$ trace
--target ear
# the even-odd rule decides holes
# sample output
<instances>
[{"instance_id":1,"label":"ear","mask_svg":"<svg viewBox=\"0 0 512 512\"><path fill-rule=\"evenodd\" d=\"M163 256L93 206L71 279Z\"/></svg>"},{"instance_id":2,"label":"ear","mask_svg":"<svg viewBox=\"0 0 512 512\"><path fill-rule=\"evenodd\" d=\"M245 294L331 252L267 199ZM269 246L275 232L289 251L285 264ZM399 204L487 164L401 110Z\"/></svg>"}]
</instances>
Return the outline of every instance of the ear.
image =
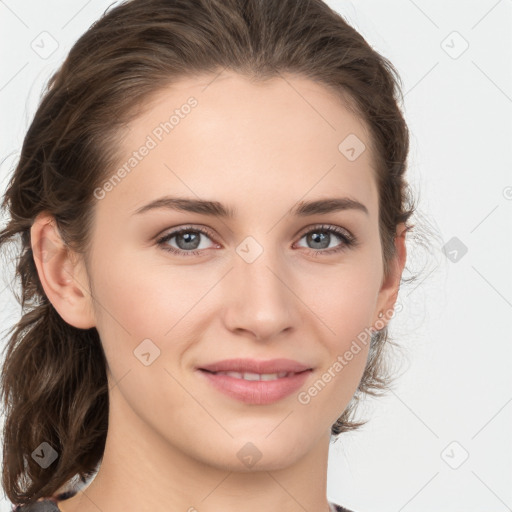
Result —
<instances>
[{"instance_id":1,"label":"ear","mask_svg":"<svg viewBox=\"0 0 512 512\"><path fill-rule=\"evenodd\" d=\"M30 233L32 249L35 263L40 280L47 297L64 321L77 328L87 329L96 326L92 305L92 298L89 288L86 269L82 259L65 244L61 237L54 217L46 212L42 212L36 218L32 224Z\"/></svg>"},{"instance_id":2,"label":"ear","mask_svg":"<svg viewBox=\"0 0 512 512\"><path fill-rule=\"evenodd\" d=\"M406 262L406 249L405 240L407 229L405 223L400 223L397 227L394 243L395 243L395 253L389 264L389 274L384 276L378 296L377 304L377 308L374 314L374 320L373 324L376 329L380 330L387 325L393 314L394 308L397 298L399 290L402 273ZM384 315L379 318L379 313Z\"/></svg>"}]
</instances>

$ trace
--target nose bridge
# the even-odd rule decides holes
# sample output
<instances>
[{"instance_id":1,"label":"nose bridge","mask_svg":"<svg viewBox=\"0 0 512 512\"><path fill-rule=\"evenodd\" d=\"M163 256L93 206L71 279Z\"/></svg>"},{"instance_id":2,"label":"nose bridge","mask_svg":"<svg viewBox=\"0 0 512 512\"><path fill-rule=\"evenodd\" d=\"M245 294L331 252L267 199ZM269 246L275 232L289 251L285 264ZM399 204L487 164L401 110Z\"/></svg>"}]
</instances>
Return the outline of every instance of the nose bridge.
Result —
<instances>
[{"instance_id":1,"label":"nose bridge","mask_svg":"<svg viewBox=\"0 0 512 512\"><path fill-rule=\"evenodd\" d=\"M298 318L296 311L297 304L289 287L290 274L287 270L284 260L279 253L279 248L271 242L272 236L267 234L264 244L251 235L247 237L235 248L234 268L230 273L227 293L229 297L227 301L228 309L226 316L226 320L230 329L242 329L250 331L258 338L267 338L295 325Z\"/></svg>"},{"instance_id":2,"label":"nose bridge","mask_svg":"<svg viewBox=\"0 0 512 512\"><path fill-rule=\"evenodd\" d=\"M267 234L264 241L260 242L252 236L248 236L237 246L236 251L238 258L235 264L235 271L238 277L244 284L244 289L251 300L257 300L263 306L282 301L289 302L289 292L283 282L286 278L286 268L283 263L283 259L279 253L279 249L273 241L273 237ZM264 237L260 236L260 240Z\"/></svg>"}]
</instances>

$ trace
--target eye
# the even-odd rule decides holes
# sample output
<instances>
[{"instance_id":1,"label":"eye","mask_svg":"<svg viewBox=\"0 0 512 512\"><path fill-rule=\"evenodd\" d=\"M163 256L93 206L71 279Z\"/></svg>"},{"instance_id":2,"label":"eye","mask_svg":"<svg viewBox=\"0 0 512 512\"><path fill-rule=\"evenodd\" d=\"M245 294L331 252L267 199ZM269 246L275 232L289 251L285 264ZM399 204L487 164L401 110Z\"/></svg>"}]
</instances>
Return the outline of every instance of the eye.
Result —
<instances>
[{"instance_id":1,"label":"eye","mask_svg":"<svg viewBox=\"0 0 512 512\"><path fill-rule=\"evenodd\" d=\"M210 232L204 228L186 227L167 234L157 240L157 244L167 251L173 253L180 255L189 256L199 255L202 253L198 249L205 249L204 247L200 247L200 240L202 236L210 238L212 236ZM174 238L176 238L177 248L170 246L167 242Z\"/></svg>"},{"instance_id":2,"label":"eye","mask_svg":"<svg viewBox=\"0 0 512 512\"><path fill-rule=\"evenodd\" d=\"M306 248L315 255L325 255L337 253L357 245L358 242L354 236L346 230L338 226L324 225L318 225L302 234L300 239L306 238L307 243L312 244L314 248ZM188 226L177 230L173 231L165 235L157 240L157 245L169 252L183 256L196 256L209 247L201 247L201 237L213 239L213 234L205 228ZM333 237L342 242L334 247L329 247ZM176 248L168 243L175 238ZM219 248L219 244L215 245Z\"/></svg>"},{"instance_id":3,"label":"eye","mask_svg":"<svg viewBox=\"0 0 512 512\"><path fill-rule=\"evenodd\" d=\"M305 238L308 243L313 245L313 253L316 255L327 255L337 253L349 248L357 245L357 241L355 237L346 230L338 226L324 225L320 225L314 227L303 234L300 239ZM343 242L334 247L328 247L333 240L333 236L339 240Z\"/></svg>"}]
</instances>

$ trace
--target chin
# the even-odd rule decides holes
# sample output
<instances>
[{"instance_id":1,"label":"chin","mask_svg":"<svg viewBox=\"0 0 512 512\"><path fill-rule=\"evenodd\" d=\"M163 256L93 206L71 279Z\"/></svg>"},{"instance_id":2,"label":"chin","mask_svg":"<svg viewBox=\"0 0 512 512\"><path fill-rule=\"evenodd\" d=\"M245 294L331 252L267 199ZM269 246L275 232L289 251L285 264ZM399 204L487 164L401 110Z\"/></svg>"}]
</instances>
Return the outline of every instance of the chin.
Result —
<instances>
[{"instance_id":1,"label":"chin","mask_svg":"<svg viewBox=\"0 0 512 512\"><path fill-rule=\"evenodd\" d=\"M240 472L273 471L287 468L302 458L312 448L305 441L305 435L302 431L297 439L290 430L278 430L267 429L262 433L235 437L226 443L215 443L217 450L212 453L212 463L216 466L228 471Z\"/></svg>"}]
</instances>

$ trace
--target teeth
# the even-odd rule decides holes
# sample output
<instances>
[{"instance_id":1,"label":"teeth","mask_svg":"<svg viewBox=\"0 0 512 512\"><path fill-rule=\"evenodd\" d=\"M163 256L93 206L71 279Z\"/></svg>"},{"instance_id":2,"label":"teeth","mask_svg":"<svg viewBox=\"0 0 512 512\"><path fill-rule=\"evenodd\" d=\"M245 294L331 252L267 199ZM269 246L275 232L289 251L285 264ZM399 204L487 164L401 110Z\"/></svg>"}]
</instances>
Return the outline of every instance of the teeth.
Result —
<instances>
[{"instance_id":1,"label":"teeth","mask_svg":"<svg viewBox=\"0 0 512 512\"><path fill-rule=\"evenodd\" d=\"M264 381L277 380L275 379L286 377L292 374L294 372L282 372L270 374L262 374L247 372L243 373L231 371L213 372L216 374L224 375L236 378L241 379L252 381L256 381L260 380Z\"/></svg>"}]
</instances>

